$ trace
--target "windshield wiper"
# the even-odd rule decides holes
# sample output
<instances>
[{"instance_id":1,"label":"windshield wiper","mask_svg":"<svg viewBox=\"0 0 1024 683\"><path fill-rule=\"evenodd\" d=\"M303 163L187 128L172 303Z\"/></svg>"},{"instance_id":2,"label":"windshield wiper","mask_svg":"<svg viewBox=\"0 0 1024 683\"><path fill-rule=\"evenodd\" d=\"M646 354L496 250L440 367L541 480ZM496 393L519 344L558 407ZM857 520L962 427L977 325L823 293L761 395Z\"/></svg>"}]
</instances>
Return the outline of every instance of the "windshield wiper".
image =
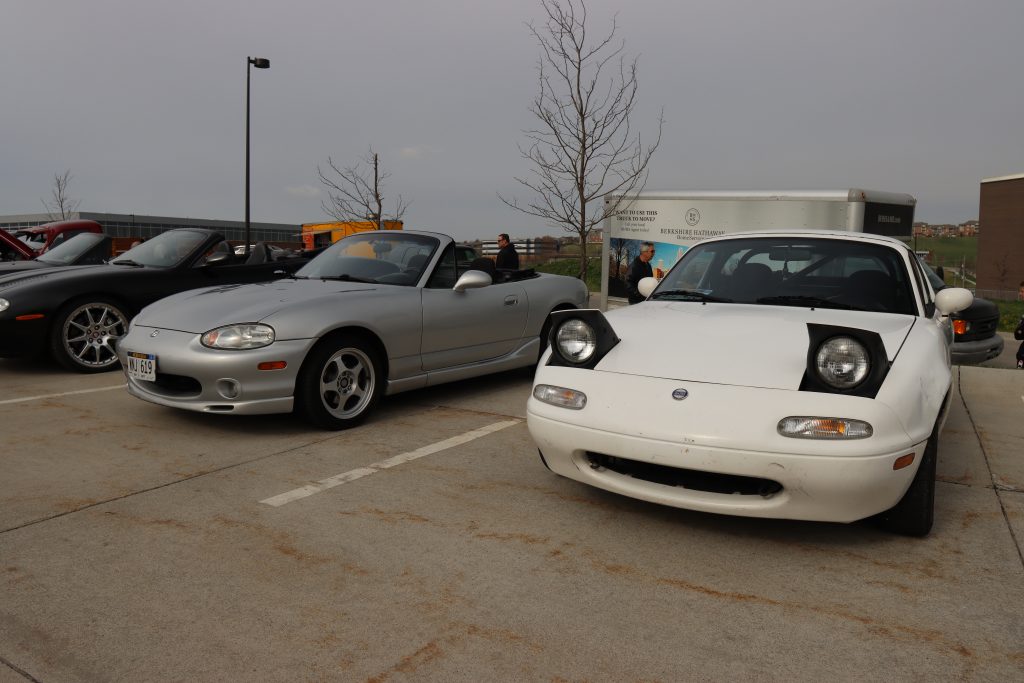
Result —
<instances>
[{"instance_id":1,"label":"windshield wiper","mask_svg":"<svg viewBox=\"0 0 1024 683\"><path fill-rule=\"evenodd\" d=\"M142 264L130 259L119 259L110 261L111 264L116 265L125 265L139 267L144 267L144 264Z\"/></svg>"},{"instance_id":2,"label":"windshield wiper","mask_svg":"<svg viewBox=\"0 0 1024 683\"><path fill-rule=\"evenodd\" d=\"M342 274L335 276L320 276L319 279L324 280L331 280L346 281L362 283L376 284L376 280L357 277L347 274Z\"/></svg>"},{"instance_id":3,"label":"windshield wiper","mask_svg":"<svg viewBox=\"0 0 1024 683\"><path fill-rule=\"evenodd\" d=\"M678 298L682 300L691 300L705 302L717 302L730 303L734 300L728 298L716 297L697 290L681 289L669 289L667 290L660 290L652 294L649 298L650 300L662 298Z\"/></svg>"},{"instance_id":4,"label":"windshield wiper","mask_svg":"<svg viewBox=\"0 0 1024 683\"><path fill-rule=\"evenodd\" d=\"M856 306L836 302L824 298L804 295L788 295L786 296L775 296L758 298L755 303L770 305L787 305L848 310L866 310Z\"/></svg>"}]
</instances>

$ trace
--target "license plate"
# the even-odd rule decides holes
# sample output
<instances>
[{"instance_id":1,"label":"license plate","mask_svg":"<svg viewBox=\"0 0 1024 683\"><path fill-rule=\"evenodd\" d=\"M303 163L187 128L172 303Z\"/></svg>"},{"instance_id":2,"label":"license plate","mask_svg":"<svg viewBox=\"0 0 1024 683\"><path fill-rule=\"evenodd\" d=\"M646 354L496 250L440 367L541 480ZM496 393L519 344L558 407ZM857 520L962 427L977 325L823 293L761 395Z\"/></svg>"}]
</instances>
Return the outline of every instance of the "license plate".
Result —
<instances>
[{"instance_id":1,"label":"license plate","mask_svg":"<svg viewBox=\"0 0 1024 683\"><path fill-rule=\"evenodd\" d=\"M136 352L129 352L127 355L128 367L128 375L133 379L145 381L156 381L155 373L157 358L155 355Z\"/></svg>"}]
</instances>

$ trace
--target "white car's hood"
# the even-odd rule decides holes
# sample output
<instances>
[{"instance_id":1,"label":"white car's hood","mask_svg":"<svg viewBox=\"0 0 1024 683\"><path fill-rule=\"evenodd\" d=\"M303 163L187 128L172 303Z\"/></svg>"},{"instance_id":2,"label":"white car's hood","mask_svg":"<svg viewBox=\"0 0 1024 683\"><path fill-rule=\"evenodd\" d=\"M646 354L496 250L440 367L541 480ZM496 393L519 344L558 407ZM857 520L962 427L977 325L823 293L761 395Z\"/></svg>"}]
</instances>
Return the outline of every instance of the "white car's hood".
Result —
<instances>
[{"instance_id":1,"label":"white car's hood","mask_svg":"<svg viewBox=\"0 0 1024 683\"><path fill-rule=\"evenodd\" d=\"M221 325L244 322L259 322L276 312L290 306L313 305L318 298L335 297L341 293L372 290L377 287L371 284L313 279L307 280L284 279L266 283L220 286L186 291L163 299L145 308L134 320L134 324L186 332L201 333Z\"/></svg>"},{"instance_id":2,"label":"white car's hood","mask_svg":"<svg viewBox=\"0 0 1024 683\"><path fill-rule=\"evenodd\" d=\"M606 316L621 341L597 366L600 371L711 383L797 390L806 369L809 343L807 323L850 327L877 332L882 340L891 363L917 318L909 315L779 306L682 302L646 302L639 305L609 311Z\"/></svg>"}]
</instances>

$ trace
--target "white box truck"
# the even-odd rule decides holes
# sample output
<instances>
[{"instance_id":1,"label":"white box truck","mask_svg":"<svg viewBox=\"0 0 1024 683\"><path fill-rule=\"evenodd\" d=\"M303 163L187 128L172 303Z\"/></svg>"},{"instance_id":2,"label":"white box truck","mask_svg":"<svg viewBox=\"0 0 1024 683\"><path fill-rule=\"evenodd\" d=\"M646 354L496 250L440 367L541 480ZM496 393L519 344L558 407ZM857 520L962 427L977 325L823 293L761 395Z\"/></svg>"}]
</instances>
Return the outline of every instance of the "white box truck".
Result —
<instances>
[{"instance_id":1,"label":"white box truck","mask_svg":"<svg viewBox=\"0 0 1024 683\"><path fill-rule=\"evenodd\" d=\"M603 228L601 308L607 309L609 302L622 303L626 302L625 274L643 242L655 243L656 255L651 265L657 277L668 271L689 247L703 239L728 233L764 229L824 229L874 233L898 237L911 237L916 198L908 194L856 189L843 190L789 191L643 191L623 203L618 213L605 221ZM609 197L608 202L619 201L620 197Z\"/></svg>"}]
</instances>

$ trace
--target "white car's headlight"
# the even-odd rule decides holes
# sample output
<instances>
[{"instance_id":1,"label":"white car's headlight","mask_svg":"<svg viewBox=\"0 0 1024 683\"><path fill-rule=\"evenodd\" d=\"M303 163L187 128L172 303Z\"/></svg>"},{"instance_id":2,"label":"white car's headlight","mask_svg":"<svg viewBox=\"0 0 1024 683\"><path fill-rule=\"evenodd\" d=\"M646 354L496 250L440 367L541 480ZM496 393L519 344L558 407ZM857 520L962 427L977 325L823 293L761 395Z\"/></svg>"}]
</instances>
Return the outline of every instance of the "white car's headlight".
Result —
<instances>
[{"instance_id":1,"label":"white car's headlight","mask_svg":"<svg viewBox=\"0 0 1024 683\"><path fill-rule=\"evenodd\" d=\"M0 298L0 312L6 311L9 307L10 306L10 302L8 300Z\"/></svg>"},{"instance_id":2,"label":"white car's headlight","mask_svg":"<svg viewBox=\"0 0 1024 683\"><path fill-rule=\"evenodd\" d=\"M275 341L275 330L266 324L237 324L220 327L204 333L201 338L201 343L209 348L224 349L253 349L267 346Z\"/></svg>"},{"instance_id":3,"label":"white car's headlight","mask_svg":"<svg viewBox=\"0 0 1024 683\"><path fill-rule=\"evenodd\" d=\"M873 428L869 423L859 420L843 418L794 416L781 419L777 426L777 430L780 435L793 438L820 439L830 440L837 439L858 439L870 437L873 433Z\"/></svg>"},{"instance_id":4,"label":"white car's headlight","mask_svg":"<svg viewBox=\"0 0 1024 683\"><path fill-rule=\"evenodd\" d=\"M863 344L850 336L839 336L829 339L820 345L815 357L815 368L818 375L829 386L839 389L852 389L865 380L871 370L870 354Z\"/></svg>"},{"instance_id":5,"label":"white car's headlight","mask_svg":"<svg viewBox=\"0 0 1024 683\"><path fill-rule=\"evenodd\" d=\"M575 318L567 321L558 328L555 342L561 355L572 363L586 363L593 355L597 348L597 335L593 327L581 319Z\"/></svg>"}]
</instances>

